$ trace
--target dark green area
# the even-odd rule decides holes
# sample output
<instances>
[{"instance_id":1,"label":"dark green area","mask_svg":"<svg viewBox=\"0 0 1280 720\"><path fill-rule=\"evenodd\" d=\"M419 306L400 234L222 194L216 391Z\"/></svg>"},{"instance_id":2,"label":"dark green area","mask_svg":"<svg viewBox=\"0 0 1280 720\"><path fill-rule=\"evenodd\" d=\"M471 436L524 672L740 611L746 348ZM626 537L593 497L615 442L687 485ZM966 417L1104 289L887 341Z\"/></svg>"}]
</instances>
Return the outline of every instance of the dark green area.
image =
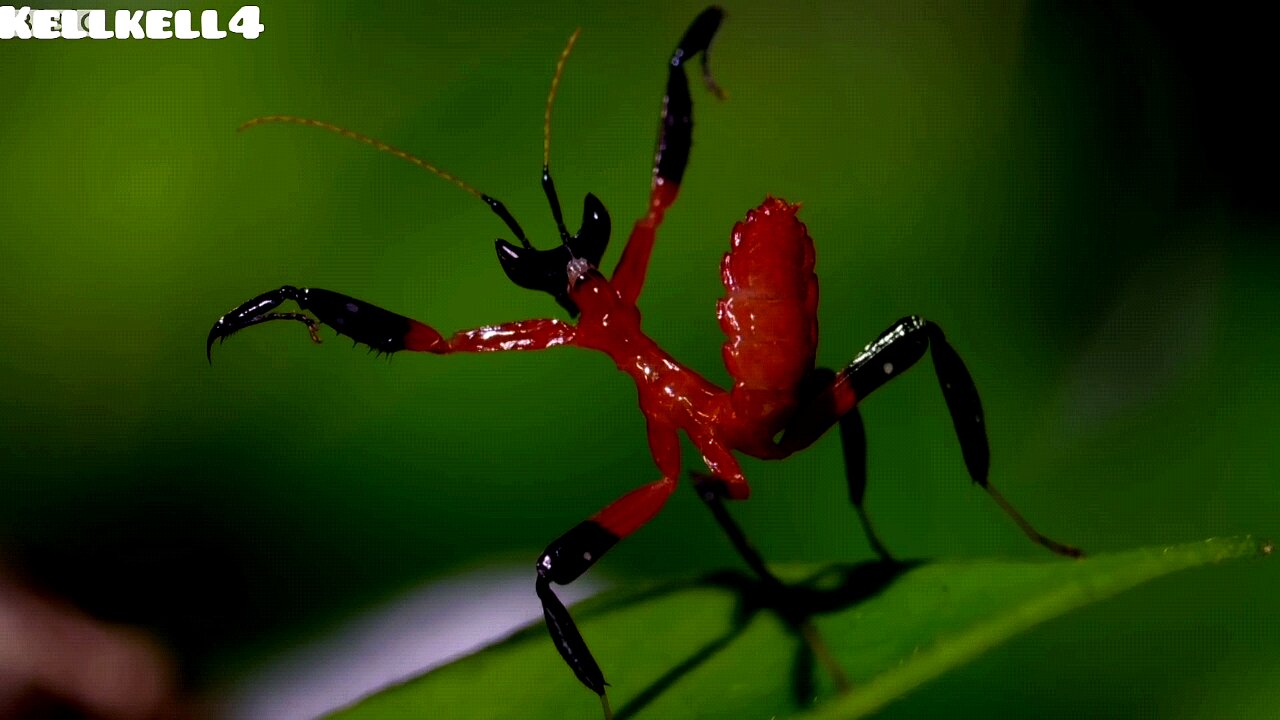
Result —
<instances>
[{"instance_id":1,"label":"dark green area","mask_svg":"<svg viewBox=\"0 0 1280 720\"><path fill-rule=\"evenodd\" d=\"M317 349L293 323L254 327L204 358L204 337L216 317L255 293L287 283L332 288L450 329L562 312L547 298L510 285L489 244L507 231L480 202L401 162L317 131L292 127L233 128L257 114L290 113L341 123L419 153L505 201L539 243L554 237L538 185L543 101L556 56L574 26L584 27L555 111L553 162L566 205L591 190L608 205L620 230L644 208L665 58L699 5L295 3L263 6L264 36L211 42L0 42L6 96L0 102L0 338L0 423L0 554L37 581L106 618L154 627L180 652L197 686L238 673L265 648L290 645L349 613L432 577L495 558L533 560L546 542L628 489L655 477L631 386L604 358L581 352L377 360L333 338ZM714 311L719 264L732 224L769 192L803 204L822 279L820 363L840 365L898 316L920 312L945 328L983 393L993 448L992 481L1047 533L1096 553L1208 535L1273 534L1280 518L1280 405L1274 137L1260 109L1264 23L1203 8L1184 16L1119 4L1093 11L1038 3L782 5L732 2L712 62L731 99L719 104L695 87L696 143L680 200L664 225L642 305L650 333L683 361L724 383ZM1280 628L1267 610L1280 585L1274 564L1172 577L1034 631L891 708L885 716L1251 717L1267 687L1249 680L1280 669ZM864 406L872 455L868 505L889 548L902 557L1038 557L1036 549L967 481L934 380L918 370ZM734 510L771 561L816 564L870 557L843 494L839 445L829 438L787 463L745 463L754 499ZM621 582L645 582L736 565L732 552L691 492L681 492L652 526L618 547L598 570Z\"/></svg>"}]
</instances>

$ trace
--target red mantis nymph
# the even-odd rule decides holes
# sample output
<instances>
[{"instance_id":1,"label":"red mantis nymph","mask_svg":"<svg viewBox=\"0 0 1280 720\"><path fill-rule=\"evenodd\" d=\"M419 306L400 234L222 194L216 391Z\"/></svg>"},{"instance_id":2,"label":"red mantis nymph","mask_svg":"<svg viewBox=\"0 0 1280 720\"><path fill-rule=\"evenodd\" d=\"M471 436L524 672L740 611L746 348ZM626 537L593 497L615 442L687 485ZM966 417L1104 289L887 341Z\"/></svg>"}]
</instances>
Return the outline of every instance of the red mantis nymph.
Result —
<instances>
[{"instance_id":1,"label":"red mantis nymph","mask_svg":"<svg viewBox=\"0 0 1280 720\"><path fill-rule=\"evenodd\" d=\"M604 676L569 613L551 587L575 581L614 545L654 519L678 485L681 431L702 455L708 474L695 476L696 488L753 569L765 580L776 582L728 516L721 500L747 500L751 489L733 453L771 460L781 459L809 446L837 423L845 450L850 496L873 548L885 560L890 556L871 529L862 502L865 485L865 434L856 406L877 388L905 372L929 350L971 479L988 492L1030 538L1057 553L1075 557L1081 552L1039 534L988 482L989 450L981 404L970 373L937 325L914 315L896 321L839 372L816 368L818 283L814 271L814 246L794 204L770 196L733 228L730 248L720 268L725 291L716 311L725 338L722 355L735 384L728 391L715 385L668 354L643 331L637 307L658 228L677 197L692 146L692 104L685 65L700 54L703 79L712 93L721 94L709 70L708 51L724 13L713 6L694 19L669 61L648 209L635 224L611 277L599 269L611 232L610 214L594 195L586 194L581 228L572 236L567 229L549 168L550 109L576 32L559 59L547 103L542 183L560 236L558 247L537 250L503 204L425 161L379 141L327 123L290 116L268 116L249 121L245 126L276 122L309 125L350 137L418 165L483 200L514 234L519 244L497 240L496 255L507 276L518 286L549 293L577 323L548 318L515 321L456 332L447 338L427 324L330 290L284 286L257 296L219 318L208 335L207 348L244 328L267 321L290 320L304 323L317 343L319 323L383 353L406 351L440 354L577 347L603 352L634 380L659 478L620 497L551 543L537 560L535 585L555 647L583 684L600 696L608 718ZM291 299L305 312L276 312L276 307Z\"/></svg>"}]
</instances>

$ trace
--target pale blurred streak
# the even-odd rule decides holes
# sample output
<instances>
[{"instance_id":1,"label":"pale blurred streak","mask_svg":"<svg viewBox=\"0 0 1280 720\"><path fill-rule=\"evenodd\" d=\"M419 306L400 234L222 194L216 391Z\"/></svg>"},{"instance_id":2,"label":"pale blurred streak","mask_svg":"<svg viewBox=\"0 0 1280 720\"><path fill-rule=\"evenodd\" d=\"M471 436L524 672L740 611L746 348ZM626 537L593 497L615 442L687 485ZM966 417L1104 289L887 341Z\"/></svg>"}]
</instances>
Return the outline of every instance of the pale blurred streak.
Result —
<instances>
[{"instance_id":1,"label":"pale blurred streak","mask_svg":"<svg viewBox=\"0 0 1280 720\"><path fill-rule=\"evenodd\" d=\"M101 622L61 599L32 589L0 568L0 717L15 717L52 712L53 707L74 708L79 715L107 720L146 720L181 716L174 665L167 652L142 631Z\"/></svg>"},{"instance_id":2,"label":"pale blurred streak","mask_svg":"<svg viewBox=\"0 0 1280 720\"><path fill-rule=\"evenodd\" d=\"M415 676L502 639L542 617L541 607L534 592L534 569L524 563L518 567L478 570L436 581L349 622L326 637L282 655L232 689L226 696L219 715L232 720L300 720L314 718L349 704L380 689ZM597 593L603 584L584 578L556 591L568 605Z\"/></svg>"}]
</instances>

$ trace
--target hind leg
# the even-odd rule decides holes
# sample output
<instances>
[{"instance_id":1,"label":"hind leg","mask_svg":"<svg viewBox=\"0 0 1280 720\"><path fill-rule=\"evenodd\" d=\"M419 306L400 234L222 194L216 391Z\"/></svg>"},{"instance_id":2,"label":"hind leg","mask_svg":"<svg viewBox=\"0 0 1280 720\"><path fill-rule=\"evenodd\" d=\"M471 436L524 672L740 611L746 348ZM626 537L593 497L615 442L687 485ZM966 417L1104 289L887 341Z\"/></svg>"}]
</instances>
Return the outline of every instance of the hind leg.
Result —
<instances>
[{"instance_id":1,"label":"hind leg","mask_svg":"<svg viewBox=\"0 0 1280 720\"><path fill-rule=\"evenodd\" d=\"M951 416L967 469L973 482L983 488L1031 540L1058 554L1070 557L1081 557L1084 553L1077 548L1057 542L1039 532L989 483L990 454L982 406L971 375L938 326L917 316L910 316L897 321L843 369L796 414L781 438L780 449L785 455L807 447L835 423L848 415L866 396L912 367L929 349L947 407ZM850 421L847 427L842 423L842 436L847 450L865 458L865 442L860 431L861 421ZM864 459L860 471L850 470L850 492L855 504L869 529L860 501L866 478ZM868 535L883 557L886 553L874 534Z\"/></svg>"}]
</instances>

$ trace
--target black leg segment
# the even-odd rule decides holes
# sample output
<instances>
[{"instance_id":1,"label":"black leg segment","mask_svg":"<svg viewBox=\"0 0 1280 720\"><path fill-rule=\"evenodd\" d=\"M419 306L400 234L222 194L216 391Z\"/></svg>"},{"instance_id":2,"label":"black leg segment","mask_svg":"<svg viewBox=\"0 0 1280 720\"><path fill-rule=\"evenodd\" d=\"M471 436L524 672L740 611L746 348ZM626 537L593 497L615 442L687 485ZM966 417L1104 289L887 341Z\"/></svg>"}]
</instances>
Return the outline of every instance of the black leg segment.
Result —
<instances>
[{"instance_id":1,"label":"black leg segment","mask_svg":"<svg viewBox=\"0 0 1280 720\"><path fill-rule=\"evenodd\" d=\"M710 45L725 15L721 8L713 6L704 10L692 23L680 41L670 60L669 75L663 103L655 161L655 182L680 183L688 161L692 142L692 103L687 75L683 65L695 55L701 53L703 79L709 90L720 98L724 95L710 72L709 59Z\"/></svg>"},{"instance_id":2,"label":"black leg segment","mask_svg":"<svg viewBox=\"0 0 1280 720\"><path fill-rule=\"evenodd\" d=\"M840 419L839 428L850 500L853 505L860 507L863 503L867 479L867 447L865 427L859 411L855 407Z\"/></svg>"},{"instance_id":3,"label":"black leg segment","mask_svg":"<svg viewBox=\"0 0 1280 720\"><path fill-rule=\"evenodd\" d=\"M989 449L981 403L971 376L939 327L917 316L910 316L897 321L852 361L840 374L849 384L859 402L881 386L905 372L922 357L927 349L931 349L937 376L954 425L969 474L975 483L985 486L989 467Z\"/></svg>"},{"instance_id":4,"label":"black leg segment","mask_svg":"<svg viewBox=\"0 0 1280 720\"><path fill-rule=\"evenodd\" d=\"M762 582L774 589L780 589L784 586L779 579L771 573L758 551L752 546L742 530L724 506L723 499L728 494L724 482L717 477L695 473L691 475L694 482L694 488L741 557Z\"/></svg>"},{"instance_id":5,"label":"black leg segment","mask_svg":"<svg viewBox=\"0 0 1280 720\"><path fill-rule=\"evenodd\" d=\"M937 377L959 442L966 467L973 482L983 487L1029 538L1053 552L1070 557L1079 557L1084 554L1078 549L1052 540L1037 531L989 482L990 452L982 406L974 381L961 359L938 326L917 316L910 316L897 321L840 372L832 387L845 383L858 403L881 386L905 372L930 350ZM857 412L851 408L841 419L841 434L846 453L851 496L874 547L885 558L890 557L872 531L860 500L865 489L865 442L860 419L844 420ZM821 427L835 418L820 418L809 427Z\"/></svg>"},{"instance_id":6,"label":"black leg segment","mask_svg":"<svg viewBox=\"0 0 1280 720\"><path fill-rule=\"evenodd\" d=\"M857 513L865 535L872 548L883 561L892 562L893 558L875 532L864 506L864 498L867 481L867 444L864 424L859 411L854 407L839 420L839 428L850 500Z\"/></svg>"},{"instance_id":7,"label":"black leg segment","mask_svg":"<svg viewBox=\"0 0 1280 720\"><path fill-rule=\"evenodd\" d=\"M535 586L536 592L542 604L545 621L556 648L579 680L589 689L599 695L604 695L606 683L601 670L588 648L567 609L551 589L549 582L545 577L539 575Z\"/></svg>"},{"instance_id":8,"label":"black leg segment","mask_svg":"<svg viewBox=\"0 0 1280 720\"><path fill-rule=\"evenodd\" d=\"M606 682L601 670L567 609L551 589L550 583L567 584L578 578L620 539L595 522L589 520L581 523L550 544L539 559L537 565L536 592L542 604L546 625L558 651L577 677L587 688L604 698Z\"/></svg>"}]
</instances>

